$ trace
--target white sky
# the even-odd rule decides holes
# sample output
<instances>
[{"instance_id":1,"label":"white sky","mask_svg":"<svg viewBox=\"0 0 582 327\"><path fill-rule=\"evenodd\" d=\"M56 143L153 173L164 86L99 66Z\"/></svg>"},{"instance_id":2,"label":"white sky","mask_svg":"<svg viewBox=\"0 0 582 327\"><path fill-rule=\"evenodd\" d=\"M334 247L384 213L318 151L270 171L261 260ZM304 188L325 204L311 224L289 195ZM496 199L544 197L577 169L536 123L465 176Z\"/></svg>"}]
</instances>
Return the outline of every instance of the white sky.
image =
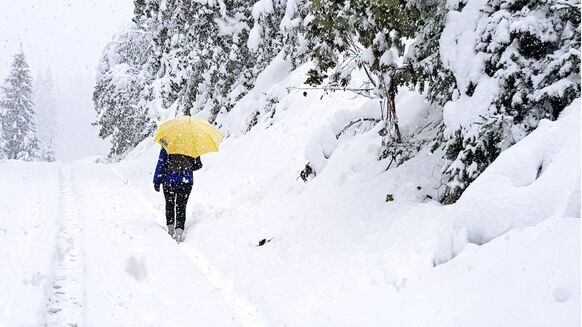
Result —
<instances>
[{"instance_id":1,"label":"white sky","mask_svg":"<svg viewBox=\"0 0 582 327\"><path fill-rule=\"evenodd\" d=\"M98 129L89 125L96 118L92 103L92 94L95 77L95 69L103 49L122 25L130 22L133 9L133 0L0 0L0 83L5 79L14 55L22 41L25 54L31 67L32 78L36 77L38 73L50 68L58 88L56 95L57 99L59 130L56 147L58 160L72 160L95 154L107 152L107 144L97 138Z\"/></svg>"}]
</instances>

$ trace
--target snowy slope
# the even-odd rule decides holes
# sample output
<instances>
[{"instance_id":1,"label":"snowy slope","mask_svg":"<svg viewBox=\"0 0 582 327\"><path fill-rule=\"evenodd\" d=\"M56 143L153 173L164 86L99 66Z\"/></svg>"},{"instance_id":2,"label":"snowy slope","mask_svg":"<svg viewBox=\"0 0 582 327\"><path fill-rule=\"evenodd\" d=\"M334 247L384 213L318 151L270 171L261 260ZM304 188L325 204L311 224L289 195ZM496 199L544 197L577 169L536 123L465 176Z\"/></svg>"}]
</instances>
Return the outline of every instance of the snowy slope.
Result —
<instances>
[{"instance_id":1,"label":"snowy slope","mask_svg":"<svg viewBox=\"0 0 582 327\"><path fill-rule=\"evenodd\" d=\"M380 140L375 130L352 137L342 138L335 144L315 142L316 148L327 156L317 177L306 184L298 178L299 172L313 156L314 140L337 130L338 121L369 114L374 104L349 94L335 93L325 96L312 91L305 98L300 91L292 91L276 105L274 119L266 120L243 136L240 126L225 124L225 133L234 135L223 143L220 153L204 157L205 168L196 175L195 189L189 207L187 241L208 253L211 264L259 309L265 320L275 325L384 325L387 321L407 325L492 325L566 325L579 325L579 227L580 205L579 101L570 106L556 122L545 121L537 131L502 155L468 190L457 204L444 207L426 197L437 193L442 182L435 179L442 164L439 153L431 154L425 151L398 168L384 171L388 163L375 161ZM151 189L151 174L159 148L147 141L117 168L162 214L163 199ZM413 130L427 117L428 104L403 90L398 98L402 124ZM288 85L300 85L303 68L285 78L274 77L259 90L263 94L279 93ZM261 97L251 93L233 111L233 123L239 121L261 105ZM275 77L280 68L274 65L265 73ZM261 239L273 239L263 247L256 247ZM395 202L385 203L387 193L394 195ZM515 310L503 310L510 302ZM545 312L541 317L526 312Z\"/></svg>"},{"instance_id":2,"label":"snowy slope","mask_svg":"<svg viewBox=\"0 0 582 327\"><path fill-rule=\"evenodd\" d=\"M57 220L60 213L59 202L59 193L54 191L59 188L58 168L51 164L27 164L20 162L0 162L0 173L2 181L0 185L0 288L0 326L29 326L38 325L38 316L43 312L50 286L51 273L55 256L56 234L59 227Z\"/></svg>"},{"instance_id":3,"label":"snowy slope","mask_svg":"<svg viewBox=\"0 0 582 327\"><path fill-rule=\"evenodd\" d=\"M386 170L389 161L376 161L380 140L376 129L365 127L336 139L335 135L350 119L377 115L375 102L344 93L321 94L285 88L300 85L306 66L289 75L283 62L274 62L259 80L258 87L241 101L221 128L231 136L223 142L220 152L203 157L204 168L197 173L188 211L186 242L178 245L167 236L164 224L162 195L153 191L152 176L159 149L149 138L120 164L108 164L96 157L69 164L37 164L12 161L0 163L0 309L0 326L76 325L93 326L481 326L580 326L580 101L574 102L556 122L544 121L536 131L505 152L469 187L456 205L442 206L428 197L436 197L443 183L435 177L442 166L442 154L424 150L399 167ZM408 136L440 118L420 96L402 89L397 100L403 130ZM243 122L272 97L279 98L270 114L259 114L258 125L247 133ZM307 161L317 162L318 175L306 183L298 178ZM387 193L393 195L394 201L386 202Z\"/></svg>"}]
</instances>

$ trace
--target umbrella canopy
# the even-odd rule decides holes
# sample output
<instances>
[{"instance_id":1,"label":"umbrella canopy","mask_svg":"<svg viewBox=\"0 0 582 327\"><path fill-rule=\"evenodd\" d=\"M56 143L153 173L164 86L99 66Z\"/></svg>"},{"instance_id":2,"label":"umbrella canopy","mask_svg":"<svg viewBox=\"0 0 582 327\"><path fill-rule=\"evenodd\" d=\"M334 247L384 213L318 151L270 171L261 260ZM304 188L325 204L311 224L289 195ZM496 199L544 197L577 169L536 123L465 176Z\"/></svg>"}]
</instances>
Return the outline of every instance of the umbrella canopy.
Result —
<instances>
[{"instance_id":1,"label":"umbrella canopy","mask_svg":"<svg viewBox=\"0 0 582 327\"><path fill-rule=\"evenodd\" d=\"M167 121L160 125L154 139L155 142L160 144L169 154L178 154L187 155L193 157L197 157L210 152L218 152L219 145L223 138L222 134L212 125L205 120L197 117L184 116Z\"/></svg>"}]
</instances>

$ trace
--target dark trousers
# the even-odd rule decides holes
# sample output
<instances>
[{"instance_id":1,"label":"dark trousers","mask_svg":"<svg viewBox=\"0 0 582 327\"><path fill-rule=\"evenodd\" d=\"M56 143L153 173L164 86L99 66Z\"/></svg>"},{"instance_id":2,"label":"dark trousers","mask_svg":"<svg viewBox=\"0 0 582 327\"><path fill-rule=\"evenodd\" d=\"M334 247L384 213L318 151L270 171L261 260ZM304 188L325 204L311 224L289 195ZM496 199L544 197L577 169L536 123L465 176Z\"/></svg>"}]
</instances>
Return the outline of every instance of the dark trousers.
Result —
<instances>
[{"instance_id":1,"label":"dark trousers","mask_svg":"<svg viewBox=\"0 0 582 327\"><path fill-rule=\"evenodd\" d=\"M175 228L185 229L184 228L186 217L186 210L188 199L192 189L192 184L177 184L163 183L163 189L166 205L166 217L167 225L175 224Z\"/></svg>"}]
</instances>

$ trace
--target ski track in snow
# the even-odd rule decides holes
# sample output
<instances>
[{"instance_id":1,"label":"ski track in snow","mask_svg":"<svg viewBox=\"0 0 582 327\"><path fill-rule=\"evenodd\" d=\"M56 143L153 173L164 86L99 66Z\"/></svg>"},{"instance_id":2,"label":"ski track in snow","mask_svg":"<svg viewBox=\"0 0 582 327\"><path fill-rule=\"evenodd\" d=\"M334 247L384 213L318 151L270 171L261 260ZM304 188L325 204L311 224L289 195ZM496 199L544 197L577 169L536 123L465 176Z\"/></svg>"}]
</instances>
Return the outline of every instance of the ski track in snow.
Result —
<instances>
[{"instance_id":1,"label":"ski track in snow","mask_svg":"<svg viewBox=\"0 0 582 327\"><path fill-rule=\"evenodd\" d=\"M53 275L53 281L47 303L46 321L45 326L62 326L73 327L82 325L83 315L83 287L82 256L79 224L78 219L78 205L73 187L71 165L61 166L60 177L60 187L61 185L59 216L60 229L57 238L55 254L55 263Z\"/></svg>"},{"instance_id":2,"label":"ski track in snow","mask_svg":"<svg viewBox=\"0 0 582 327\"><path fill-rule=\"evenodd\" d=\"M269 326L262 317L258 308L236 291L232 281L224 277L220 271L212 265L210 261L202 251L191 242L186 241L178 245L179 248L184 255L203 275L207 280L220 294L226 303L237 316L244 326L254 327ZM147 209L158 221L162 227L166 223L161 221L164 214L158 210L148 201L143 196L140 191L128 183L128 179L116 168L110 167L111 171L131 190L137 200L143 203L143 207Z\"/></svg>"}]
</instances>

